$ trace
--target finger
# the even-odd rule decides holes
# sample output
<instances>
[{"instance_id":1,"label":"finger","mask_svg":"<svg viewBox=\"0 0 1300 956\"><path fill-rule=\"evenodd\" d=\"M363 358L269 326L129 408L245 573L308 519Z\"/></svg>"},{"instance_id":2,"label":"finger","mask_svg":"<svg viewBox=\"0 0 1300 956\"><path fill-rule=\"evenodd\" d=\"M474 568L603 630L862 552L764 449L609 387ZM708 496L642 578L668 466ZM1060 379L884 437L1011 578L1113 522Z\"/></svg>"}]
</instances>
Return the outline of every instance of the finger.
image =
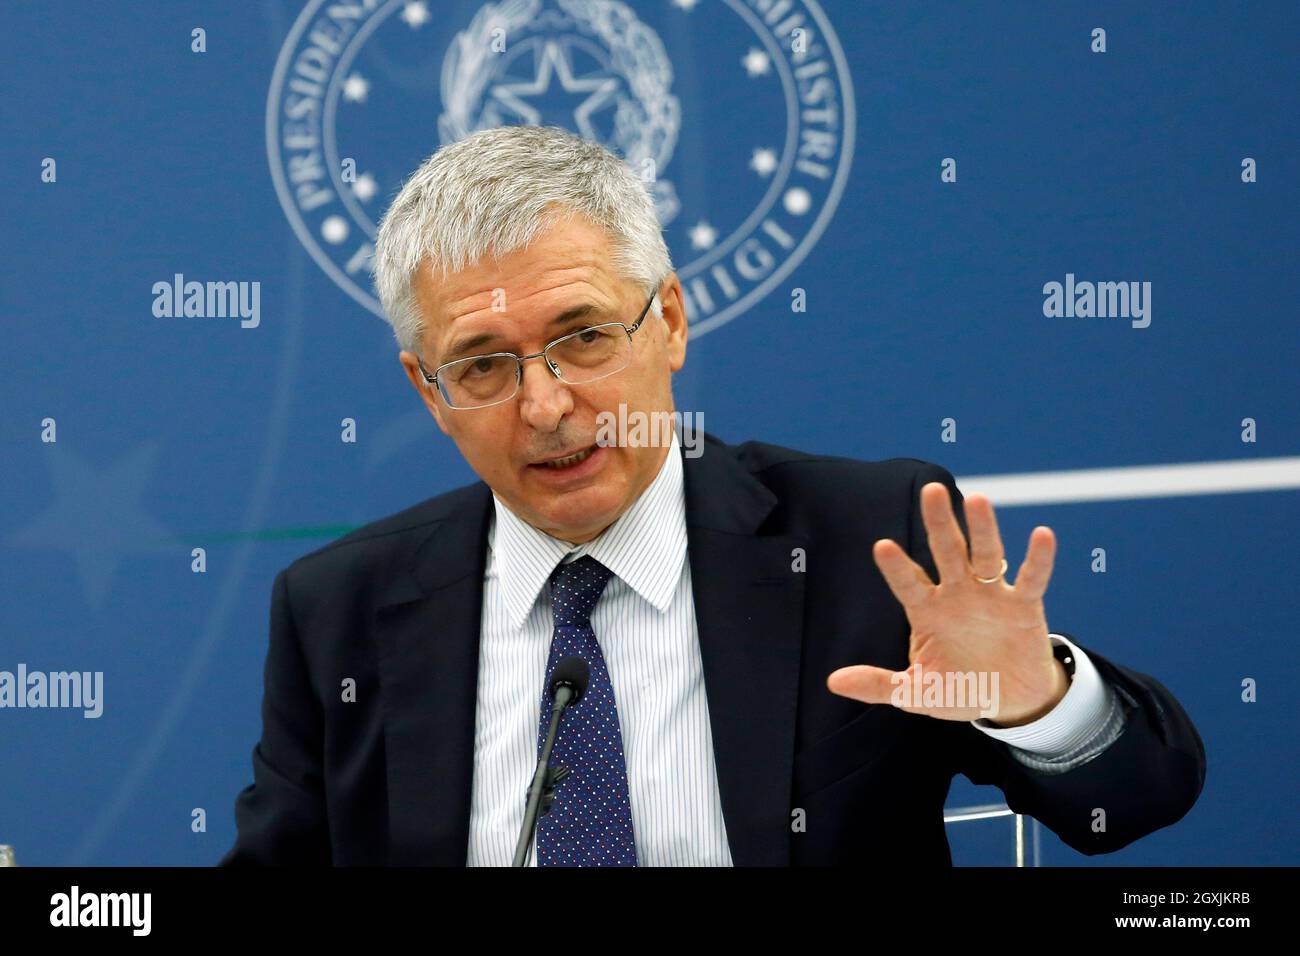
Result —
<instances>
[{"instance_id":1,"label":"finger","mask_svg":"<svg viewBox=\"0 0 1300 956\"><path fill-rule=\"evenodd\" d=\"M1044 596L1053 568L1056 549L1056 541L1054 533L1048 526L1037 526L1031 534L1025 559L1017 573L1014 586L1017 594L1031 600L1039 600Z\"/></svg>"},{"instance_id":2,"label":"finger","mask_svg":"<svg viewBox=\"0 0 1300 956\"><path fill-rule=\"evenodd\" d=\"M904 549L891 539L879 539L873 547L873 557L891 591L906 610L917 605L926 599L935 586L924 569L910 558Z\"/></svg>"},{"instance_id":3,"label":"finger","mask_svg":"<svg viewBox=\"0 0 1300 956\"><path fill-rule=\"evenodd\" d=\"M955 516L947 487L939 482L929 482L921 490L922 513L931 551L940 577L940 583L956 581L968 578L971 573L965 538Z\"/></svg>"},{"instance_id":4,"label":"finger","mask_svg":"<svg viewBox=\"0 0 1300 956\"><path fill-rule=\"evenodd\" d=\"M895 678L895 672L883 668L867 665L854 665L837 669L827 677L827 687L833 693L871 704L890 704L891 695L901 678Z\"/></svg>"},{"instance_id":5,"label":"finger","mask_svg":"<svg viewBox=\"0 0 1300 956\"><path fill-rule=\"evenodd\" d=\"M986 578L998 576L1005 553L992 504L987 495L975 494L965 498L965 514L970 534L970 545L971 549L970 564L974 574Z\"/></svg>"}]
</instances>

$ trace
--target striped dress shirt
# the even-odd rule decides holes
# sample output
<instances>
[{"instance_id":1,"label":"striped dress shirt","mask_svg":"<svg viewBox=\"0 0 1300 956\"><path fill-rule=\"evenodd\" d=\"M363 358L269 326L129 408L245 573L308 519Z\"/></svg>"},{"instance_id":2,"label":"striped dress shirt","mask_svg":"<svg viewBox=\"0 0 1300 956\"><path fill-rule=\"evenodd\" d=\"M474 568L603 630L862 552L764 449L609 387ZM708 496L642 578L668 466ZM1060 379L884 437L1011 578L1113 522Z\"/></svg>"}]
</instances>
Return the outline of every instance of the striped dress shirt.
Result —
<instances>
[{"instance_id":1,"label":"striped dress shirt","mask_svg":"<svg viewBox=\"0 0 1300 956\"><path fill-rule=\"evenodd\" d=\"M494 495L482 604L468 866L509 866L522 824L527 787L535 768L541 692L554 626L546 582L559 563L588 554L614 572L590 618L607 663L622 732L638 861L644 866L728 866L732 863L721 806L688 559L681 445L676 434L657 477L628 510L598 537L579 546L551 537L518 518ZM1061 772L1098 754L1122 731L1123 711L1084 654L1075 647L1076 673L1066 697L1042 719L1018 728L975 727L1008 743L1017 759L1044 772ZM1053 642L1071 643L1053 634Z\"/></svg>"}]
</instances>

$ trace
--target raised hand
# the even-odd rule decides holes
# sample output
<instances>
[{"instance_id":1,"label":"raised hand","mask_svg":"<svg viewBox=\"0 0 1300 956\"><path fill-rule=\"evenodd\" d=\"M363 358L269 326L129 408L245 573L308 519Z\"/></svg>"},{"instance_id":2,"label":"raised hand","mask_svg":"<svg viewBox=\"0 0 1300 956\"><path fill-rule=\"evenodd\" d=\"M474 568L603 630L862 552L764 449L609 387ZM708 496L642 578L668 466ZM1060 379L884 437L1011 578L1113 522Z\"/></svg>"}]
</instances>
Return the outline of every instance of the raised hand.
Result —
<instances>
[{"instance_id":1,"label":"raised hand","mask_svg":"<svg viewBox=\"0 0 1300 956\"><path fill-rule=\"evenodd\" d=\"M983 716L1002 726L1019 726L1045 715L1065 694L1069 682L1063 667L1054 659L1043 604L1055 556L1055 536L1049 527L1039 525L1031 533L1026 555L1013 585L1005 581L1006 560L992 505L984 494L965 498L965 515L971 536L970 557L945 484L931 481L920 490L922 516L940 580L938 584L892 539L877 540L872 554L889 587L904 609L911 627L908 671L898 672L866 664L840 668L828 676L827 685L832 692L868 703L891 703L903 710L944 719L969 721ZM936 680L941 682L943 693L935 695ZM980 686L993 693L978 694Z\"/></svg>"}]
</instances>

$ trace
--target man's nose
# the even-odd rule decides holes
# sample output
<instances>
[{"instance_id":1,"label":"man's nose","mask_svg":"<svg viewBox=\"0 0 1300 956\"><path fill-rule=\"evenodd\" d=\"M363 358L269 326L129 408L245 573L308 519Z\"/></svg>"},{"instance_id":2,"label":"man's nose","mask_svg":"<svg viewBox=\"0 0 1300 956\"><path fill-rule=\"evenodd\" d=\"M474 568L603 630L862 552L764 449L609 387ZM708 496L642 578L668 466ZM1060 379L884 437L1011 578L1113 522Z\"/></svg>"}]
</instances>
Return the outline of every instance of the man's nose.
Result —
<instances>
[{"instance_id":1,"label":"man's nose","mask_svg":"<svg viewBox=\"0 0 1300 956\"><path fill-rule=\"evenodd\" d=\"M559 380L553 372L545 365L546 357L542 355L538 360L523 363L523 378L520 388L519 404L521 416L530 427L543 432L554 432L562 420L573 408L573 401L568 386Z\"/></svg>"}]
</instances>

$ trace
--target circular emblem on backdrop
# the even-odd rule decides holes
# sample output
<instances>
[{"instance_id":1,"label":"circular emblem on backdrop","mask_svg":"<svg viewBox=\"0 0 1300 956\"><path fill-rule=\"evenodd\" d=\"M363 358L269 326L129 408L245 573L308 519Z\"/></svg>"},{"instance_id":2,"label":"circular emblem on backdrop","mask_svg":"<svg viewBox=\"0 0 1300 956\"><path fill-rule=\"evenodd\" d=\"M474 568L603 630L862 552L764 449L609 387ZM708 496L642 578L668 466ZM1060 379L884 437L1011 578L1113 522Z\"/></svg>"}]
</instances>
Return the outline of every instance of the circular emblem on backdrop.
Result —
<instances>
[{"instance_id":1,"label":"circular emblem on backdrop","mask_svg":"<svg viewBox=\"0 0 1300 956\"><path fill-rule=\"evenodd\" d=\"M629 163L651 191L685 295L695 337L740 316L790 274L820 237L842 194L853 151L855 109L847 64L830 23L814 0L770 4L747 0L668 0L634 7L618 0L502 0L452 18L440 4L411 0L311 0L296 20L277 59L268 97L266 131L270 168L281 205L300 241L328 276L357 302L382 316L370 273L378 220L406 177L436 149L481 129L513 124L557 125L602 144Z\"/></svg>"}]
</instances>

